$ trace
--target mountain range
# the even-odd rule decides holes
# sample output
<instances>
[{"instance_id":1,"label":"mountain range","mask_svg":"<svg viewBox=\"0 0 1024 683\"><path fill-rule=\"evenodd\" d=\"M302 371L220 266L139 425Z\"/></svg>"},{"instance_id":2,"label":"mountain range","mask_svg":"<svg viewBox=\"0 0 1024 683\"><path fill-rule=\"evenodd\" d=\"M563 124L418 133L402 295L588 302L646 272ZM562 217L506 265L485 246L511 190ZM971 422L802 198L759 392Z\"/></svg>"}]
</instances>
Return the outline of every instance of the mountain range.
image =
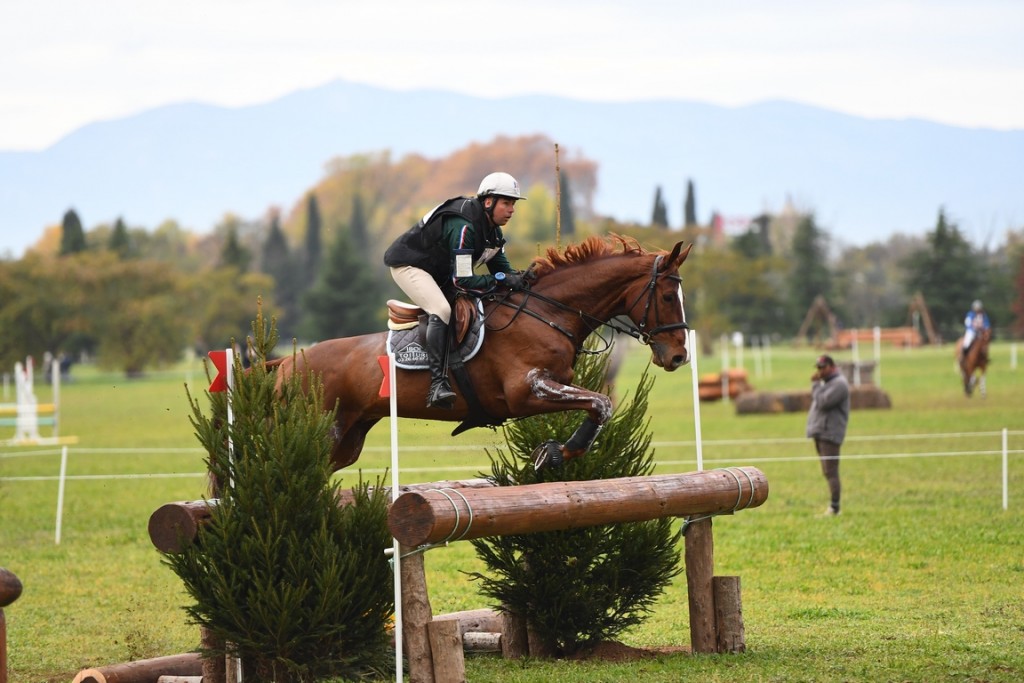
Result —
<instances>
[{"instance_id":1,"label":"mountain range","mask_svg":"<svg viewBox=\"0 0 1024 683\"><path fill-rule=\"evenodd\" d=\"M0 253L16 256L73 207L87 228L122 217L129 226L154 227L170 217L194 232L207 232L228 212L247 218L258 218L272 205L290 208L322 177L326 162L342 155L389 150L395 159L411 152L438 159L473 142L487 142L499 135L545 134L570 154L578 154L599 163L595 212L622 221L648 222L660 186L673 225L681 222L687 181L694 183L698 220L705 222L715 210L732 226L760 213L781 211L788 203L815 214L818 225L842 243L858 245L883 240L896 233L921 234L934 227L940 208L976 244L1002 240L1004 230L1024 228L1024 132L955 127L922 120L873 120L780 100L733 108L679 100L609 103L545 96L524 96L490 99L437 91L395 91L340 80L260 104L234 108L197 103L170 104L120 119L86 124L42 151L0 151Z\"/></svg>"}]
</instances>

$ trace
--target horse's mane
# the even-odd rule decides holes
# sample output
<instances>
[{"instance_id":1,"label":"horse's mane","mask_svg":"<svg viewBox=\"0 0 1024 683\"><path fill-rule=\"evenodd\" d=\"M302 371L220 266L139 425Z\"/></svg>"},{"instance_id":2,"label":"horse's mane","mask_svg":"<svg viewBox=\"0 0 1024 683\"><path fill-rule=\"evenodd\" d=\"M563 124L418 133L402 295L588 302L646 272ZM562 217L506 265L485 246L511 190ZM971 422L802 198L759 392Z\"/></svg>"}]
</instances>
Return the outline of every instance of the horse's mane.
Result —
<instances>
[{"instance_id":1,"label":"horse's mane","mask_svg":"<svg viewBox=\"0 0 1024 683\"><path fill-rule=\"evenodd\" d=\"M559 267L584 263L617 253L617 247L621 247L621 253L625 254L629 253L640 255L647 253L635 239L614 234L610 234L606 237L592 236L577 244L567 245L561 253L556 247L548 247L546 256L535 258L531 266L532 271L537 277L541 277Z\"/></svg>"}]
</instances>

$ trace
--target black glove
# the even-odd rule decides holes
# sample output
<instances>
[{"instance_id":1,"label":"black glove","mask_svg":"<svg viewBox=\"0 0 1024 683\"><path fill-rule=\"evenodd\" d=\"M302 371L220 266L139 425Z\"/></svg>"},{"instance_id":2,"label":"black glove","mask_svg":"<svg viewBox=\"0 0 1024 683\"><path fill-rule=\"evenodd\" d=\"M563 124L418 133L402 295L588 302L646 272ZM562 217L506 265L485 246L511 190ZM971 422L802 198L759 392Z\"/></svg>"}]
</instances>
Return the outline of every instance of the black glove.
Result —
<instances>
[{"instance_id":1,"label":"black glove","mask_svg":"<svg viewBox=\"0 0 1024 683\"><path fill-rule=\"evenodd\" d=\"M513 272L515 273L506 273L503 284L510 289L514 291L524 289L524 279L523 275Z\"/></svg>"}]
</instances>

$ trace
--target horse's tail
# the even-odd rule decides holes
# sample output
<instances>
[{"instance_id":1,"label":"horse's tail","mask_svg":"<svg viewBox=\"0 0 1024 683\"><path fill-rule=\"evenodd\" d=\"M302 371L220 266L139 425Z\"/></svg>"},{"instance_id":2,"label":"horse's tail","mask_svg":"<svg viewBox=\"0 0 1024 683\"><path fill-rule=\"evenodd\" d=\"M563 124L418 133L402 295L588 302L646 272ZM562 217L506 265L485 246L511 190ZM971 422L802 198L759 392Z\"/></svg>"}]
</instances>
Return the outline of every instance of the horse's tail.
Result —
<instances>
[{"instance_id":1,"label":"horse's tail","mask_svg":"<svg viewBox=\"0 0 1024 683\"><path fill-rule=\"evenodd\" d=\"M281 365L284 361L286 357L275 358L266 360L264 366L268 371L274 370Z\"/></svg>"}]
</instances>

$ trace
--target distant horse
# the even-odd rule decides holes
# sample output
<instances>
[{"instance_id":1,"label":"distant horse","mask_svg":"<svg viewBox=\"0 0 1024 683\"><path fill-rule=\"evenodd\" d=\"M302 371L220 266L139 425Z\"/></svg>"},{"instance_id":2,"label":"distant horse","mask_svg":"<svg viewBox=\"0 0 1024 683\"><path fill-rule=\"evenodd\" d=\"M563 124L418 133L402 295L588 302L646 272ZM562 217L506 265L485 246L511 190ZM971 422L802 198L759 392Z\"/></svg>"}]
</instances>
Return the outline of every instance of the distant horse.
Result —
<instances>
[{"instance_id":1,"label":"distant horse","mask_svg":"<svg viewBox=\"0 0 1024 683\"><path fill-rule=\"evenodd\" d=\"M963 356L960 362L960 368L965 395L970 397L975 386L980 384L980 393L983 399L986 395L985 375L989 358L988 352L991 335L987 328L977 333L971 346Z\"/></svg>"},{"instance_id":2,"label":"distant horse","mask_svg":"<svg viewBox=\"0 0 1024 683\"><path fill-rule=\"evenodd\" d=\"M610 325L651 347L654 364L671 372L689 362L684 302L679 269L692 247L677 243L671 252L647 252L634 241L614 235L607 239L592 237L559 253L553 248L531 265L532 282L527 290L514 292L502 289L485 297L483 308L485 340L478 353L464 364L476 399L471 402L461 390L452 409L427 407L425 399L430 381L430 372L397 369L397 413L403 417L464 422L452 435L472 426L495 426L508 419L569 410L585 410L587 418L565 444L552 441L539 445L533 455L536 468L555 465L586 452L613 411L610 397L573 385L573 364L589 334L618 315L630 323L627 329L615 320ZM389 399L379 396L383 375L377 359L385 354L387 332L323 341L302 352L267 364L278 368L278 385L295 372L311 371L323 379L325 408L337 408L331 464L338 470L357 461L369 430L389 412Z\"/></svg>"}]
</instances>

